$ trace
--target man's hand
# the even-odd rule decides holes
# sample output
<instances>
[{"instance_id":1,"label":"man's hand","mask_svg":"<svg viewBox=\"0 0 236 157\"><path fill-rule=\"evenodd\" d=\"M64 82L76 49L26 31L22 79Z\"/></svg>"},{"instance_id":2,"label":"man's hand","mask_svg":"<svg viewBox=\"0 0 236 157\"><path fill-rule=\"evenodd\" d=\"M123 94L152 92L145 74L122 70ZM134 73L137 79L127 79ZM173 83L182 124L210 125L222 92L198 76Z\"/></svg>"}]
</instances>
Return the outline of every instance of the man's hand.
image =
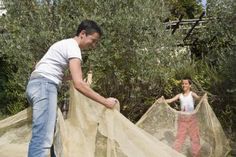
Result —
<instances>
[{"instance_id":1,"label":"man's hand","mask_svg":"<svg viewBox=\"0 0 236 157\"><path fill-rule=\"evenodd\" d=\"M107 98L105 104L104 104L106 107L111 109L115 107L116 104L119 104L119 101L115 98L109 97L111 98Z\"/></svg>"}]
</instances>

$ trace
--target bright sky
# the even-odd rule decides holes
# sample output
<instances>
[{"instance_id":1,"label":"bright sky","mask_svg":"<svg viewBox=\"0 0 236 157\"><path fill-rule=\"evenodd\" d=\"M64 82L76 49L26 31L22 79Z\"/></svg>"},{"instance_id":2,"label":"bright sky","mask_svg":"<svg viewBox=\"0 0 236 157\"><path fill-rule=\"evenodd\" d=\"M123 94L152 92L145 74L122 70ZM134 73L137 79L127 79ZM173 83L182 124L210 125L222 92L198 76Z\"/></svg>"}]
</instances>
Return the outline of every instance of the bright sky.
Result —
<instances>
[{"instance_id":1,"label":"bright sky","mask_svg":"<svg viewBox=\"0 0 236 157\"><path fill-rule=\"evenodd\" d=\"M202 4L205 9L206 7L207 0L202 0Z\"/></svg>"}]
</instances>

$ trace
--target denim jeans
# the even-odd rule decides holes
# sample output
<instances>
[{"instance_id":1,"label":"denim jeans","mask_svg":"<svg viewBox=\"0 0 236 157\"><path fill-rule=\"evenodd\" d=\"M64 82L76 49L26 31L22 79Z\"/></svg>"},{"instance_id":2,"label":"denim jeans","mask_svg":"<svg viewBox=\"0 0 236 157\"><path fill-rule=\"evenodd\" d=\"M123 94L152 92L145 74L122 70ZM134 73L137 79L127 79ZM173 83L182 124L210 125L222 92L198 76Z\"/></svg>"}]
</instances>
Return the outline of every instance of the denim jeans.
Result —
<instances>
[{"instance_id":1,"label":"denim jeans","mask_svg":"<svg viewBox=\"0 0 236 157\"><path fill-rule=\"evenodd\" d=\"M52 81L46 78L42 77L37 77L39 78L31 78L28 83L26 91L26 95L29 102L32 106L33 115L32 120L32 135L28 150L28 157L47 157L50 153L50 149L52 145L53 141L54 130L56 122L57 110L57 85Z\"/></svg>"}]
</instances>

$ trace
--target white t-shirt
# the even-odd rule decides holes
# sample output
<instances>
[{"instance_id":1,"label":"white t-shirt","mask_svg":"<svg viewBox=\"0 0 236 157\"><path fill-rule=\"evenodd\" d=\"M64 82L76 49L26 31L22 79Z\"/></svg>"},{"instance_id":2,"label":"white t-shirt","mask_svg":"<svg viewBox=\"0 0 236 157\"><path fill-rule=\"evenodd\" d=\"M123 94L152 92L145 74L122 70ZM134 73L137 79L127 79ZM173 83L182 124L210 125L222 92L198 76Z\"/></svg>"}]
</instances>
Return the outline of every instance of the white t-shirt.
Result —
<instances>
[{"instance_id":1,"label":"white t-shirt","mask_svg":"<svg viewBox=\"0 0 236 157\"><path fill-rule=\"evenodd\" d=\"M64 72L66 68L68 68L69 59L74 58L78 58L81 60L82 60L81 51L79 47L77 41L72 38L68 39L66 39L59 41L55 43L49 48L47 52L43 57L37 64L34 71L32 72L31 76L38 75L45 77L53 81L57 84L61 84Z\"/></svg>"},{"instance_id":2,"label":"white t-shirt","mask_svg":"<svg viewBox=\"0 0 236 157\"><path fill-rule=\"evenodd\" d=\"M191 92L186 96L184 96L181 92L179 99L180 99L181 111L190 112L194 111L194 100L192 94L192 92Z\"/></svg>"}]
</instances>

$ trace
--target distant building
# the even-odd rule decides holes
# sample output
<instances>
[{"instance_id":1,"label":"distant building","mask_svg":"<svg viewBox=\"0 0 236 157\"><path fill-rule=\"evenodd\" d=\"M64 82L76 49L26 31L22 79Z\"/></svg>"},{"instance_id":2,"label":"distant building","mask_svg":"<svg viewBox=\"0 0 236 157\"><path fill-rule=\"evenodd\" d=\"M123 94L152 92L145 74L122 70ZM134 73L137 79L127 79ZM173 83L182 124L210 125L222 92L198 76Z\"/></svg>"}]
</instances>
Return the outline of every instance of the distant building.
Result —
<instances>
[{"instance_id":1,"label":"distant building","mask_svg":"<svg viewBox=\"0 0 236 157\"><path fill-rule=\"evenodd\" d=\"M0 0L0 16L4 15L4 13L5 15L7 11L6 10L4 5L3 4L2 0Z\"/></svg>"}]
</instances>

